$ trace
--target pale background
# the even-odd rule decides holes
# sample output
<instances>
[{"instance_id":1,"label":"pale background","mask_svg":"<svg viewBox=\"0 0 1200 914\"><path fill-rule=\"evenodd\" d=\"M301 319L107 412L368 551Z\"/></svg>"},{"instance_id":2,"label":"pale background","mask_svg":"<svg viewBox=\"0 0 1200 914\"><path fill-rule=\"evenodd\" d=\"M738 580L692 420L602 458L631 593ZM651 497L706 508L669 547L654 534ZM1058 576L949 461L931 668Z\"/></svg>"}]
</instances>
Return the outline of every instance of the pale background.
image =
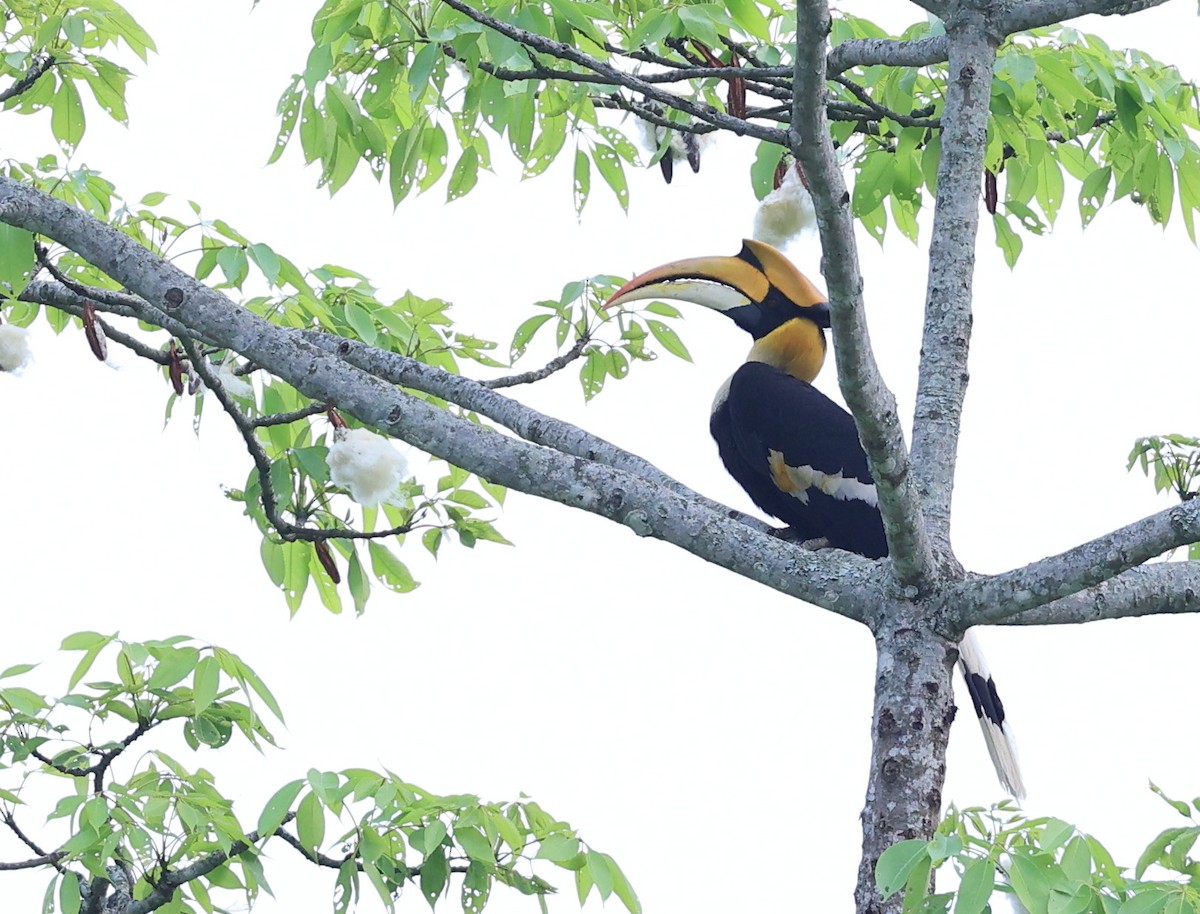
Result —
<instances>
[{"instance_id":1,"label":"pale background","mask_svg":"<svg viewBox=\"0 0 1200 914\"><path fill-rule=\"evenodd\" d=\"M159 740L188 764L210 768L249 826L273 788L313 767L386 766L430 790L510 798L525 790L623 865L648 911L850 910L867 752L874 651L865 630L591 516L513 494L499 524L518 547L445 548L438 564L405 554L424 586L404 598L376 591L364 618L329 616L313 598L292 622L258 561L258 533L219 487L242 484L249 465L229 424L212 408L197 442L186 417L161 430L167 388L153 367L117 350L114 372L92 360L81 333L35 336L36 361L19 377L0 376L6 502L0 599L8 622L0 665L50 658L64 634L87 628L141 639L185 632L240 652L277 692L288 718L283 752L188 753L179 743ZM466 200L445 208L441 188L392 212L388 194L361 173L331 201L292 149L280 166L263 168L276 132L274 104L289 75L302 68L314 2L268 0L250 15L248 3L132 0L127 5L160 47L130 89L131 130L113 125L89 106L89 130L76 161L101 170L131 201L152 190L176 192L303 265L342 264L364 271L386 292L449 297L462 326L506 342L530 303L589 273L631 273L680 256L734 252L755 211L745 170L753 144L724 138L696 177L683 168L668 188L655 170L634 175L628 218L601 185L578 223L564 169L521 184L497 141L498 169ZM1164 233L1127 201L1103 212L1082 236L1071 189L1053 238L1029 238L1015 273L1006 268L987 225L981 233L974 346L955 507L954 545L967 567L989 573L1037 559L1169 505L1124 460L1136 435L1200 431L1195 395L1200 258L1176 216ZM1192 617L1102 623L1082 628L987 630L981 635L1021 742L1031 814L1055 814L1097 834L1126 865L1161 828L1183 823L1145 788L1149 777L1184 798L1200 793L1195 667L1200 621ZM711 393L743 356L748 340L718 316L689 310L683 331L696 364L662 359L585 406L571 370L520 397L640 453L702 492L744 509L750 502L723 472L706 430ZM864 239L862 253L874 346L905 415L912 414L925 256L893 231L884 250ZM1114 44L1139 46L1199 77L1200 28L1193 3L1178 2L1128 20L1084 22ZM964 712L951 742L946 799L973 805L1001 797L976 726ZM261 911L328 911L333 874L280 869ZM51 149L48 120L6 116L5 154L26 158ZM4 874L5 909L35 910L46 877ZM26 680L37 689L62 689L68 666L56 660ZM809 235L791 248L802 269L817 275L817 240ZM563 871L552 911L575 910L572 878ZM495 911L536 911L534 900L497 893ZM400 909L421 912L426 904L413 890ZM28 856L0 840L0 860ZM279 844L270 855L290 864L296 854ZM831 369L820 386L836 391Z\"/></svg>"}]
</instances>

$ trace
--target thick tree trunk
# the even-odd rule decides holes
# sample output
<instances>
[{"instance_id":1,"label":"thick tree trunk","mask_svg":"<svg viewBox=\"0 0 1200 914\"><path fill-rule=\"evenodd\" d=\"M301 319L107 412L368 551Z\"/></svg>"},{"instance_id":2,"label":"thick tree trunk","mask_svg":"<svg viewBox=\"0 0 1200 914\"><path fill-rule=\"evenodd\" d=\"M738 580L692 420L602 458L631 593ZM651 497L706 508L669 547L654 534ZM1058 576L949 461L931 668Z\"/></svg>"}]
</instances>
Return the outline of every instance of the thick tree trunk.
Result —
<instances>
[{"instance_id":1,"label":"thick tree trunk","mask_svg":"<svg viewBox=\"0 0 1200 914\"><path fill-rule=\"evenodd\" d=\"M876 633L877 659L875 703L872 723L873 749L863 819L863 852L855 895L857 914L893 914L902 910L901 894L883 902L875 886L875 865L888 846L905 839L931 837L940 819L949 728L955 712L951 679L958 652L952 643L898 618L894 624L886 624Z\"/></svg>"}]
</instances>

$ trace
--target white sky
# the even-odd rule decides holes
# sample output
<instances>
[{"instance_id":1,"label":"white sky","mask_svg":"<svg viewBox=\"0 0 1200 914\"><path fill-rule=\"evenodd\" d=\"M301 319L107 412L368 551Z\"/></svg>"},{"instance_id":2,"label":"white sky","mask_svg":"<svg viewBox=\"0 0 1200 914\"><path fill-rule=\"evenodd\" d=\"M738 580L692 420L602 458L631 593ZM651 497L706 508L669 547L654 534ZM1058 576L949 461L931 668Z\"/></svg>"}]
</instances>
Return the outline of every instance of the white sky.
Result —
<instances>
[{"instance_id":1,"label":"white sky","mask_svg":"<svg viewBox=\"0 0 1200 914\"><path fill-rule=\"evenodd\" d=\"M292 622L258 562L258 533L218 488L243 483L249 465L227 423L211 409L198 442L185 419L160 430L167 389L152 367L118 351L115 372L94 362L80 333L36 336L36 362L19 377L0 377L0 426L8 431L2 471L7 503L0 599L10 620L0 664L48 659L66 633L88 628L142 639L186 632L236 650L261 673L285 705L284 752L189 753L172 740L159 745L215 772L248 825L275 787L311 767L386 766L428 789L505 799L525 790L622 864L649 911L850 910L867 761L874 653L866 629L780 596L603 520L513 495L500 525L518 548L445 549L437 566L408 553L423 586L405 598L376 591L364 618L329 616L314 598ZM390 295L412 290L453 299L461 325L506 342L531 301L556 295L563 283L597 272L631 273L679 256L734 252L755 211L744 169L753 144L723 139L695 177L684 168L668 188L655 170L632 176L632 207L626 219L602 186L577 224L564 170L521 184L505 166L466 200L444 208L440 188L392 213L387 193L361 174L331 202L293 149L281 165L263 168L275 134L274 104L289 75L303 66L313 1L267 0L250 16L247 2L128 2L160 48L130 90L131 130L109 125L90 107L88 135L76 160L102 170L130 200L155 189L178 193L302 264L341 263L365 272ZM1164 233L1126 201L1103 213L1083 236L1071 201L1051 238L1029 238L1015 273L1006 269L985 225L980 248L974 346L955 509L955 549L968 568L991 573L1034 560L1169 505L1123 465L1135 436L1199 430L1194 398L1200 259L1176 218ZM1194 653L1200 621L1189 618L1101 623L1084 628L987 630L982 637L1021 743L1031 814L1055 814L1099 835L1125 864L1175 815L1145 789L1148 777L1185 798L1200 792ZM712 392L742 357L748 341L715 314L688 312L684 334L696 362L637 365L633 377L585 407L572 371L520 396L640 453L699 490L743 509L749 502L721 468L706 428ZM903 409L911 415L924 283L924 251L897 237L861 248L874 346ZM1200 29L1193 4L1181 2L1123 21L1085 26L1196 71ZM964 713L951 742L946 798L967 806L1000 798L976 725ZM333 880L293 866L272 880L279 900L261 911L325 912ZM8 115L5 154L30 157L51 148L46 121ZM40 900L43 875L4 876L11 908ZM51 663L26 683L51 692L65 685L66 665ZM809 236L791 249L802 269L817 275L817 242ZM535 911L532 900L496 894L495 911ZM569 873L551 910L575 910ZM412 891L400 909L420 912L426 903ZM22 851L0 841L0 860L18 859Z\"/></svg>"}]
</instances>

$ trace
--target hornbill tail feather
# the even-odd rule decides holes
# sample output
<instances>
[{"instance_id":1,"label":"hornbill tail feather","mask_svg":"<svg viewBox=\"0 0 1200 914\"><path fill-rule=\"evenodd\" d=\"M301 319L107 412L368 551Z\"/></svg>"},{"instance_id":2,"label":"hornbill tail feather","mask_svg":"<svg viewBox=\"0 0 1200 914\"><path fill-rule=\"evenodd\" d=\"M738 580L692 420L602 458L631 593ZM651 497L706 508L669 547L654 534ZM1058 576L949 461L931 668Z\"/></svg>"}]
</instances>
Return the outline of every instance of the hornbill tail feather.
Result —
<instances>
[{"instance_id":1,"label":"hornbill tail feather","mask_svg":"<svg viewBox=\"0 0 1200 914\"><path fill-rule=\"evenodd\" d=\"M1025 795L1012 728L1005 718L1004 710L988 667L973 632L968 630L959 645L959 664L981 726L986 744L1000 781L1005 790L1019 801Z\"/></svg>"}]
</instances>

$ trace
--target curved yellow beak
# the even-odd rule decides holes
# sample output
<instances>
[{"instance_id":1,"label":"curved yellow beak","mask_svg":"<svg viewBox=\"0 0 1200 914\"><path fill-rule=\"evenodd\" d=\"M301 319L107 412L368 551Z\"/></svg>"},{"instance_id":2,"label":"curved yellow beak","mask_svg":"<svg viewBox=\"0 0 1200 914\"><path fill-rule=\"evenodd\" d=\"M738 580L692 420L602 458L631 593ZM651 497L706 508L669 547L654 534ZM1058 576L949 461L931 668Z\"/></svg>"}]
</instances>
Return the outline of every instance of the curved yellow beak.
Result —
<instances>
[{"instance_id":1,"label":"curved yellow beak","mask_svg":"<svg viewBox=\"0 0 1200 914\"><path fill-rule=\"evenodd\" d=\"M773 288L796 306L803 308L826 307L826 297L779 251L767 244L747 239L738 255L731 257L702 257L674 261L636 276L618 290L605 305L606 309L633 301L651 298L668 298L693 302L722 312L746 305L764 303Z\"/></svg>"}]
</instances>

